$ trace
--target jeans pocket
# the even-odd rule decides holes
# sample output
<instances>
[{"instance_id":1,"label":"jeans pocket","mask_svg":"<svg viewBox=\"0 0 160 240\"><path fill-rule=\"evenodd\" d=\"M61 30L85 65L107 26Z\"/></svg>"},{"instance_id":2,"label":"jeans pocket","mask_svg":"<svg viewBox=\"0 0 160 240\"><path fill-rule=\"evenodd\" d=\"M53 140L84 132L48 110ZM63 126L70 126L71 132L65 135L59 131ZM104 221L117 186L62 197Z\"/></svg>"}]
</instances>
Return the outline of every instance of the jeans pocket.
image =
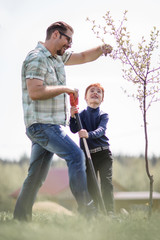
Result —
<instances>
[{"instance_id":1,"label":"jeans pocket","mask_svg":"<svg viewBox=\"0 0 160 240\"><path fill-rule=\"evenodd\" d=\"M44 130L42 129L41 124L34 124L32 125L28 128L26 129L26 133L30 140L33 142L37 143L43 147L47 146L49 139Z\"/></svg>"}]
</instances>

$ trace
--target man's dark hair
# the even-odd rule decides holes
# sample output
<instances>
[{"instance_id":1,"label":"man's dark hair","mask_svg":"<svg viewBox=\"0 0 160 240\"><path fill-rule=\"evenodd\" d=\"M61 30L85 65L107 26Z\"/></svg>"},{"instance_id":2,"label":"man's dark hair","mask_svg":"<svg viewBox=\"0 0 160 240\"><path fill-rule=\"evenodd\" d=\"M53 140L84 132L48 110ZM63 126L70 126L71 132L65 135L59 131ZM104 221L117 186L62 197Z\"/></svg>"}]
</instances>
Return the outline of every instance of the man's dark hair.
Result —
<instances>
[{"instance_id":1,"label":"man's dark hair","mask_svg":"<svg viewBox=\"0 0 160 240\"><path fill-rule=\"evenodd\" d=\"M52 33L56 30L60 31L64 33L69 29L72 33L74 32L73 28L71 26L64 22L60 21L58 22L56 22L52 24L47 28L46 35L46 40L50 39Z\"/></svg>"}]
</instances>

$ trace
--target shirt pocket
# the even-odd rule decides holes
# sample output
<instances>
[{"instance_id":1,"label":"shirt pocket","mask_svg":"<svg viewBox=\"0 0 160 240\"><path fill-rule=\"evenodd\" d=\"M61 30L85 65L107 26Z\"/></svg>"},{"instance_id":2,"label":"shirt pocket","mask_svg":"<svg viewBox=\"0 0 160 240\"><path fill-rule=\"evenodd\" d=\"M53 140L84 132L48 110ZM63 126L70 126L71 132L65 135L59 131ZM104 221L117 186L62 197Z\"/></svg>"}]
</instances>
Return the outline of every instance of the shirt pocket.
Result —
<instances>
[{"instance_id":1,"label":"shirt pocket","mask_svg":"<svg viewBox=\"0 0 160 240\"><path fill-rule=\"evenodd\" d=\"M46 74L45 83L47 85L58 85L57 79L57 75L54 67L50 66L47 66L47 70Z\"/></svg>"}]
</instances>

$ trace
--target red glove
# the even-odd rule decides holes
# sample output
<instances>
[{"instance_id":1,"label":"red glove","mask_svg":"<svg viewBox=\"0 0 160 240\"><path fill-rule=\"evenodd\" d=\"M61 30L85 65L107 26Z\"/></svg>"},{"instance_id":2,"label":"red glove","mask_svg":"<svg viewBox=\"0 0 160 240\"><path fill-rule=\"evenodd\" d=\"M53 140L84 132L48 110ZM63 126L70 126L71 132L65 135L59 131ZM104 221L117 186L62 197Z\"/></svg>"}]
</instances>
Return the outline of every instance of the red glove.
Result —
<instances>
[{"instance_id":1,"label":"red glove","mask_svg":"<svg viewBox=\"0 0 160 240\"><path fill-rule=\"evenodd\" d=\"M76 107L78 106L78 98L77 96L76 100L73 93L70 93L70 105ZM77 112L74 113L78 113L78 109Z\"/></svg>"}]
</instances>

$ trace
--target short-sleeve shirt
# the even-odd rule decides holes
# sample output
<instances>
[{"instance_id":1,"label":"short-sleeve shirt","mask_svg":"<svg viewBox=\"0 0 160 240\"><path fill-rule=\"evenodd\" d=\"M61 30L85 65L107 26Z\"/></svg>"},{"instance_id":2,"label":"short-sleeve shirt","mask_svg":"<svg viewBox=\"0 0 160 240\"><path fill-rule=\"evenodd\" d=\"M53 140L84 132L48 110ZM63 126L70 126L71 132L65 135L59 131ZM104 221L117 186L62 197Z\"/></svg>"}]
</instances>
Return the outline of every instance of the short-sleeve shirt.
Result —
<instances>
[{"instance_id":1,"label":"short-sleeve shirt","mask_svg":"<svg viewBox=\"0 0 160 240\"><path fill-rule=\"evenodd\" d=\"M66 85L66 77L65 73L64 64L68 60L72 53L66 52L62 56L58 56L53 57L49 51L44 47L42 43L39 42L36 48L29 53L23 63L22 70L22 97L24 116L24 121L27 128L34 123L55 124L62 125L66 125L68 109L67 104L66 94L61 94L55 97L45 100L32 100L29 96L27 88L26 79L38 79L43 81L43 85L48 86Z\"/></svg>"}]
</instances>

